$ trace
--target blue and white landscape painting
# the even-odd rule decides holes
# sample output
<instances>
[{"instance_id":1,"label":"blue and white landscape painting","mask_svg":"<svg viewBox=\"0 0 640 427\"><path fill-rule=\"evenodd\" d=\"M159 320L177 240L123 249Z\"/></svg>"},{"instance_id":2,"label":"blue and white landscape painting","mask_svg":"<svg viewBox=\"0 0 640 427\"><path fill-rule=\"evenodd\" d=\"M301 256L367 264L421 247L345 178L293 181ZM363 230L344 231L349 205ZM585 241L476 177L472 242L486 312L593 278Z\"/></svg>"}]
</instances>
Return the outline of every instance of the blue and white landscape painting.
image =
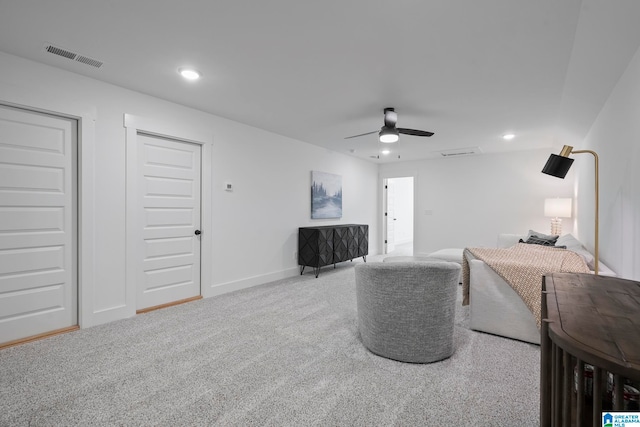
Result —
<instances>
[{"instance_id":1,"label":"blue and white landscape painting","mask_svg":"<svg viewBox=\"0 0 640 427\"><path fill-rule=\"evenodd\" d=\"M311 219L342 218L342 179L340 175L315 171L311 171Z\"/></svg>"}]
</instances>

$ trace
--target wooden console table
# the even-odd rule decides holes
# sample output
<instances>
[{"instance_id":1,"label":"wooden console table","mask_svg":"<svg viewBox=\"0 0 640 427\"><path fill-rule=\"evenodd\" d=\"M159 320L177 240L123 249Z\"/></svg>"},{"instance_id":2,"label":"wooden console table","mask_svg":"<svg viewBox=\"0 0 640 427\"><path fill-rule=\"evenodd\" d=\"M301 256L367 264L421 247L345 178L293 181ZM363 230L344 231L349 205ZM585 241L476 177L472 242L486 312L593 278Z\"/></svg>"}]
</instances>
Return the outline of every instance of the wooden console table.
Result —
<instances>
[{"instance_id":1,"label":"wooden console table","mask_svg":"<svg viewBox=\"0 0 640 427\"><path fill-rule=\"evenodd\" d=\"M543 276L542 288L541 362L540 381L540 426L601 426L602 411L638 411L636 396L625 392L634 389L626 388L623 384L633 382L636 387L640 381L640 282L590 274L554 273Z\"/></svg>"}]
</instances>

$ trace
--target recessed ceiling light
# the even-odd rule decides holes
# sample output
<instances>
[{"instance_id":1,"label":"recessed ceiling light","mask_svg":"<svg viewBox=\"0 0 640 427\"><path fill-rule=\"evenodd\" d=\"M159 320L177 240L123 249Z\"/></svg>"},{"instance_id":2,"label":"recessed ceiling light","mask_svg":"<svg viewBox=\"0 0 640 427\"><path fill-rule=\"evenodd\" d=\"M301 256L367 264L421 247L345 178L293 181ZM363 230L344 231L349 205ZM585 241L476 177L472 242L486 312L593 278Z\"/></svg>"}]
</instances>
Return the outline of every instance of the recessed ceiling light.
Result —
<instances>
[{"instance_id":1,"label":"recessed ceiling light","mask_svg":"<svg viewBox=\"0 0 640 427\"><path fill-rule=\"evenodd\" d=\"M200 79L201 75L198 71L191 68L181 68L178 70L181 76L188 80L195 80Z\"/></svg>"},{"instance_id":2,"label":"recessed ceiling light","mask_svg":"<svg viewBox=\"0 0 640 427\"><path fill-rule=\"evenodd\" d=\"M513 139L514 137L515 139L515 134L509 133L503 135L503 139L508 141Z\"/></svg>"}]
</instances>

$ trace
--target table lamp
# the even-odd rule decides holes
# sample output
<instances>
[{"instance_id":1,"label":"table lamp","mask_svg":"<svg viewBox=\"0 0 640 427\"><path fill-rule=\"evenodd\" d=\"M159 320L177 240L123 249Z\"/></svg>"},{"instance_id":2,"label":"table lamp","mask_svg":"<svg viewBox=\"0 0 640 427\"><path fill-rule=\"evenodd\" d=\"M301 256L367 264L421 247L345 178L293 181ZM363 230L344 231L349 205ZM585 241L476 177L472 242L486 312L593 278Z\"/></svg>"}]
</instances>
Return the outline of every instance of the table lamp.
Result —
<instances>
[{"instance_id":1,"label":"table lamp","mask_svg":"<svg viewBox=\"0 0 640 427\"><path fill-rule=\"evenodd\" d=\"M560 235L562 232L562 218L570 218L572 215L572 198L549 198L545 199L544 212L545 217L551 217L551 235Z\"/></svg>"}]
</instances>

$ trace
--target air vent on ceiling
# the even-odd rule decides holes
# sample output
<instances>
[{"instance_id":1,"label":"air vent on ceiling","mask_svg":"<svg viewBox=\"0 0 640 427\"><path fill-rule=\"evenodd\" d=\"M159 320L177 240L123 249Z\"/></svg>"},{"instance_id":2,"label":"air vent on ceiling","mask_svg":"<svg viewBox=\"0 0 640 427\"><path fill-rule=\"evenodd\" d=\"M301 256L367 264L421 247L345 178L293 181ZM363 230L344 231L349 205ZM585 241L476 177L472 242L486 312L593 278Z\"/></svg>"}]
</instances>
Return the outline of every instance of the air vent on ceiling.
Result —
<instances>
[{"instance_id":1,"label":"air vent on ceiling","mask_svg":"<svg viewBox=\"0 0 640 427\"><path fill-rule=\"evenodd\" d=\"M473 155L477 155L482 153L479 147L466 147L468 148L463 148L448 150L438 151L439 154L444 157L464 156Z\"/></svg>"},{"instance_id":2,"label":"air vent on ceiling","mask_svg":"<svg viewBox=\"0 0 640 427\"><path fill-rule=\"evenodd\" d=\"M98 68L100 68L103 64L103 62L59 47L49 44L45 45L45 51L49 53L53 54L75 61Z\"/></svg>"}]
</instances>

